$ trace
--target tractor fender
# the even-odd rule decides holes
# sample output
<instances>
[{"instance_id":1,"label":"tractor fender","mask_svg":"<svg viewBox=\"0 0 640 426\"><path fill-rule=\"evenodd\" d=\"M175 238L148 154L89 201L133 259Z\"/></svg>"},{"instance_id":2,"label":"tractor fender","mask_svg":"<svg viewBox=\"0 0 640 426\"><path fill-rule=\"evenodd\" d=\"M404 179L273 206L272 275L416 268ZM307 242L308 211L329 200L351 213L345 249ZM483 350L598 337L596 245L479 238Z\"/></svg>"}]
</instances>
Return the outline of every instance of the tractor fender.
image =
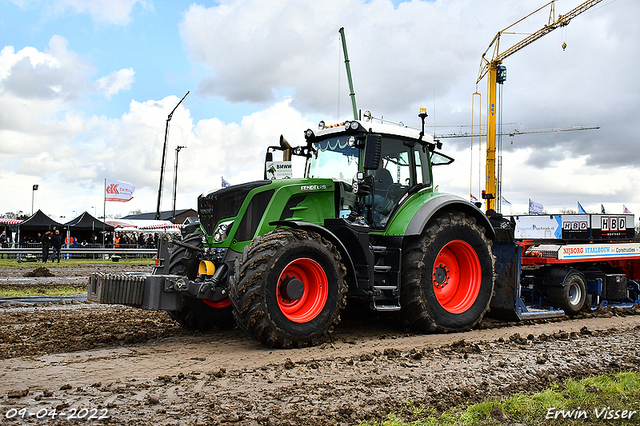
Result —
<instances>
[{"instance_id":1,"label":"tractor fender","mask_svg":"<svg viewBox=\"0 0 640 426\"><path fill-rule=\"evenodd\" d=\"M432 218L436 217L439 213L448 211L461 212L475 219L478 225L485 228L487 238L493 241L496 236L494 229L486 215L474 205L462 198L451 194L444 194L432 198L422 205L411 219L407 227L405 235L410 236L420 235Z\"/></svg>"},{"instance_id":2,"label":"tractor fender","mask_svg":"<svg viewBox=\"0 0 640 426\"><path fill-rule=\"evenodd\" d=\"M347 270L347 274L346 277L354 283L357 282L355 274L355 269L353 261L348 251L340 239L333 233L324 227L316 224L302 221L282 220L280 221L273 221L268 224L272 226L285 226L298 229L309 230L317 233L328 240L335 245L339 252Z\"/></svg>"},{"instance_id":3,"label":"tractor fender","mask_svg":"<svg viewBox=\"0 0 640 426\"><path fill-rule=\"evenodd\" d=\"M566 279L569 274L573 272L577 272L576 270L568 266L554 266L547 270L543 280L543 284L545 287L550 286L562 287L566 286Z\"/></svg>"}]
</instances>

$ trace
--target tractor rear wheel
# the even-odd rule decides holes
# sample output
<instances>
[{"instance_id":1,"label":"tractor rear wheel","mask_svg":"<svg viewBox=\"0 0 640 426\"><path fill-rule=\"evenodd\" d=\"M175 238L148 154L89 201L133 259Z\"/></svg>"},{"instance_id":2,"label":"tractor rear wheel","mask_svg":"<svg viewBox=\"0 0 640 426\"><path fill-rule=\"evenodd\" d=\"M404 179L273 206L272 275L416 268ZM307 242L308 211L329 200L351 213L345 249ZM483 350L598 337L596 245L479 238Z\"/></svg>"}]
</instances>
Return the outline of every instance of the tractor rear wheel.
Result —
<instances>
[{"instance_id":1,"label":"tractor rear wheel","mask_svg":"<svg viewBox=\"0 0 640 426\"><path fill-rule=\"evenodd\" d=\"M479 323L489 308L494 286L494 259L491 249L491 242L486 238L484 229L477 225L474 219L461 213L448 213L439 217L418 236L407 241L404 247L402 279L401 304L402 308L401 315L406 325L417 331L426 332L461 330L470 328Z\"/></svg>"},{"instance_id":2,"label":"tractor rear wheel","mask_svg":"<svg viewBox=\"0 0 640 426\"><path fill-rule=\"evenodd\" d=\"M168 311L168 314L185 328L204 331L216 328L226 329L231 328L235 325L232 314L230 301L227 299L217 302L191 297L183 297L182 308L176 311ZM176 275L185 275L192 280L197 277L199 261L197 254L194 250L182 246L174 245L169 250L169 274ZM199 231L188 236L183 242L199 248L203 247L202 239L203 233Z\"/></svg>"},{"instance_id":3,"label":"tractor rear wheel","mask_svg":"<svg viewBox=\"0 0 640 426\"><path fill-rule=\"evenodd\" d=\"M255 239L236 262L234 274L230 280L230 296L233 306L233 313L238 325L261 342L271 347L287 348L314 345L326 339L340 319L340 311L345 307L347 286L344 279L347 269L342 265L340 254L333 244L316 233L303 230L279 228Z\"/></svg>"}]
</instances>

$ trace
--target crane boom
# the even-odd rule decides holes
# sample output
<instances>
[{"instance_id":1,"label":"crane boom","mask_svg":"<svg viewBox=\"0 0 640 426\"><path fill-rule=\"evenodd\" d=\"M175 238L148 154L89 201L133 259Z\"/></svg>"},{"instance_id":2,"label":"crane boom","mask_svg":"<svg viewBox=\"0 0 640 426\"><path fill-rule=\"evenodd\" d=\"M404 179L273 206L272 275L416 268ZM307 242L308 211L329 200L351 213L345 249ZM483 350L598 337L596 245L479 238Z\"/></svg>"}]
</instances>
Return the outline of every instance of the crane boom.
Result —
<instances>
[{"instance_id":1,"label":"crane boom","mask_svg":"<svg viewBox=\"0 0 640 426\"><path fill-rule=\"evenodd\" d=\"M487 49L483 54L481 60L479 75L476 81L476 86L488 73L487 143L485 195L486 194L487 209L491 208L500 211L498 200L498 184L496 176L496 127L497 105L496 99L497 85L506 79L506 69L501 66L503 60L554 30L561 27L568 25L571 20L602 1L603 0L587 0L564 15L560 15L555 20L555 0L553 0L499 32L493 39ZM551 5L548 24L507 49L500 53L500 37L510 28L532 15ZM488 60L486 56L493 45L493 51L492 58Z\"/></svg>"},{"instance_id":2,"label":"crane boom","mask_svg":"<svg viewBox=\"0 0 640 426\"><path fill-rule=\"evenodd\" d=\"M563 27L569 24L571 20L603 0L589 0L576 7L564 15L559 15L557 20L554 19L555 11L555 0L550 2L533 12L497 33L482 57L480 72L476 82L479 83L489 70L490 64L500 62L537 40L558 28ZM528 36L502 52L499 52L499 44L501 35L506 33L507 30L525 19L541 10L551 4L549 23L537 31ZM492 60L487 60L485 56L495 43L495 48Z\"/></svg>"},{"instance_id":3,"label":"crane boom","mask_svg":"<svg viewBox=\"0 0 640 426\"><path fill-rule=\"evenodd\" d=\"M550 133L586 130L595 130L600 129L600 126L572 126L572 127L541 129L526 130L522 131L515 129L513 131L497 133L498 135L512 136L529 134ZM434 138L438 139L459 138L468 138L480 136L486 136L486 133L482 133L478 135L465 132L461 133L434 134Z\"/></svg>"}]
</instances>

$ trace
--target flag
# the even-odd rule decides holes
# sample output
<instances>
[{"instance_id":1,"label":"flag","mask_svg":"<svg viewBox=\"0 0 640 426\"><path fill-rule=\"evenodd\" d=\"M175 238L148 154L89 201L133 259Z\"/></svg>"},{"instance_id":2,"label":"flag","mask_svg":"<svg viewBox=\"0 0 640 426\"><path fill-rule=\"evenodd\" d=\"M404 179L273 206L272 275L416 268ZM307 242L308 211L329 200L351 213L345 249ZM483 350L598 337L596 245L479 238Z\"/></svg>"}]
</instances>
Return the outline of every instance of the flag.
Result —
<instances>
[{"instance_id":1,"label":"flag","mask_svg":"<svg viewBox=\"0 0 640 426\"><path fill-rule=\"evenodd\" d=\"M125 202L129 201L133 198L133 194L135 187L129 183L112 180L105 180L105 201L110 201Z\"/></svg>"},{"instance_id":2,"label":"flag","mask_svg":"<svg viewBox=\"0 0 640 426\"><path fill-rule=\"evenodd\" d=\"M502 199L502 203L504 203L506 205L511 205L511 203L503 196L500 198Z\"/></svg>"},{"instance_id":3,"label":"flag","mask_svg":"<svg viewBox=\"0 0 640 426\"><path fill-rule=\"evenodd\" d=\"M543 210L543 205L540 204L533 201L534 200L529 199L529 214L541 214Z\"/></svg>"},{"instance_id":4,"label":"flag","mask_svg":"<svg viewBox=\"0 0 640 426\"><path fill-rule=\"evenodd\" d=\"M586 211L580 203L581 202L577 202L578 208L578 213L580 214L584 214L588 213Z\"/></svg>"},{"instance_id":5,"label":"flag","mask_svg":"<svg viewBox=\"0 0 640 426\"><path fill-rule=\"evenodd\" d=\"M601 213L604 214L606 213L603 204L601 204Z\"/></svg>"},{"instance_id":6,"label":"flag","mask_svg":"<svg viewBox=\"0 0 640 426\"><path fill-rule=\"evenodd\" d=\"M222 177L221 180L221 187L224 188L231 186L231 184Z\"/></svg>"},{"instance_id":7,"label":"flag","mask_svg":"<svg viewBox=\"0 0 640 426\"><path fill-rule=\"evenodd\" d=\"M477 202L479 200L474 196L472 195L474 194L470 194L470 202L473 203Z\"/></svg>"},{"instance_id":8,"label":"flag","mask_svg":"<svg viewBox=\"0 0 640 426\"><path fill-rule=\"evenodd\" d=\"M626 214L631 214L631 212L624 204L623 206L623 213Z\"/></svg>"}]
</instances>

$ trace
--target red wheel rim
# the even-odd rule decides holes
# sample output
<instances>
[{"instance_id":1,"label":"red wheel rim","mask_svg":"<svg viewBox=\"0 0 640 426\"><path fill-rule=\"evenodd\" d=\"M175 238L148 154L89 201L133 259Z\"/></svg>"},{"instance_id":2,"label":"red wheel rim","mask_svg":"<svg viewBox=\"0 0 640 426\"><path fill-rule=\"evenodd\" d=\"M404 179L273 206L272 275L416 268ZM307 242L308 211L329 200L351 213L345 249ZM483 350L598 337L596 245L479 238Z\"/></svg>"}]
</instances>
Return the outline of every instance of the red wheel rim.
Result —
<instances>
[{"instance_id":1,"label":"red wheel rim","mask_svg":"<svg viewBox=\"0 0 640 426\"><path fill-rule=\"evenodd\" d=\"M288 264L281 273L278 279L277 290L277 302L281 311L287 319L297 323L304 323L312 320L318 316L323 309L326 303L328 295L328 280L326 274L321 266L314 260L307 258L299 258ZM285 280L295 278L302 282L304 288L301 298L294 300L290 300L283 296L280 287Z\"/></svg>"},{"instance_id":2,"label":"red wheel rim","mask_svg":"<svg viewBox=\"0 0 640 426\"><path fill-rule=\"evenodd\" d=\"M218 309L223 309L228 307L231 306L231 302L229 298L228 297L217 301L202 299L204 303L213 308Z\"/></svg>"},{"instance_id":3,"label":"red wheel rim","mask_svg":"<svg viewBox=\"0 0 640 426\"><path fill-rule=\"evenodd\" d=\"M447 311L454 314L465 313L475 302L479 293L482 277L480 264L477 254L469 244L460 240L454 240L445 245L438 254L435 261L432 274L433 289L436 297L441 306Z\"/></svg>"}]
</instances>

